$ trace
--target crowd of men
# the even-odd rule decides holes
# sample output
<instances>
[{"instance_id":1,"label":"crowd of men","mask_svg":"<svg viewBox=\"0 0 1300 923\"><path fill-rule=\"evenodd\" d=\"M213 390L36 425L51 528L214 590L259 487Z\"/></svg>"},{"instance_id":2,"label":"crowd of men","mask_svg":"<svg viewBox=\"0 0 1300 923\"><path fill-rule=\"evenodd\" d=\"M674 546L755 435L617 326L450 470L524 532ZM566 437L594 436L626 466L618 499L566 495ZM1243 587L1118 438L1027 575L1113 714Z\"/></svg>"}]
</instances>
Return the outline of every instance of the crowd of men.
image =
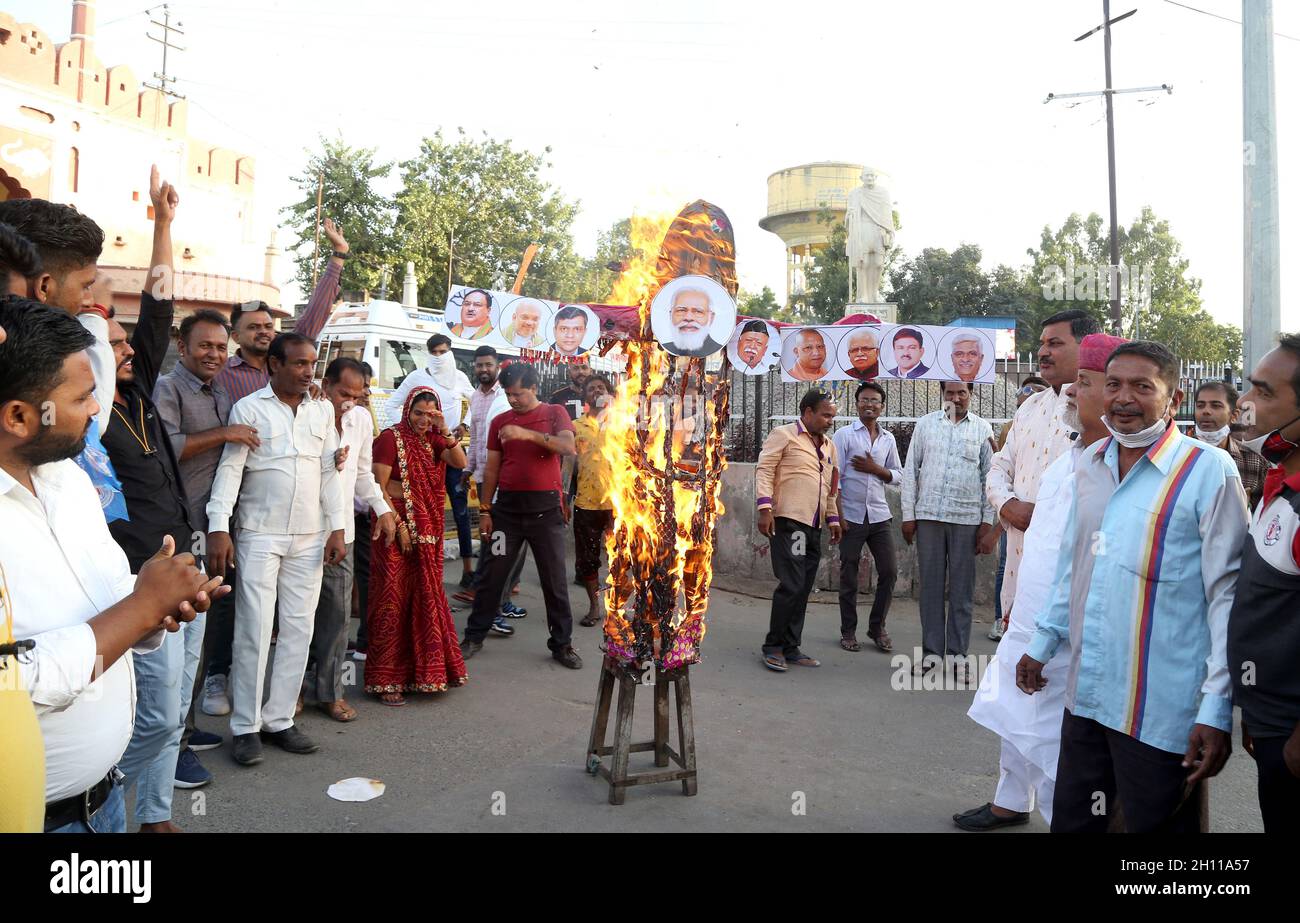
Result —
<instances>
[{"instance_id":1,"label":"crowd of men","mask_svg":"<svg viewBox=\"0 0 1300 923\"><path fill-rule=\"evenodd\" d=\"M1240 398L1230 382L1205 382L1194 393L1195 422L1187 434L1174 424L1183 399L1179 361L1162 344L1103 335L1090 315L1077 309L1050 316L1042 324L1039 358L1042 379L1026 385L1012 421L995 441L990 424L970 412L970 384L943 382L943 409L918 419L903 462L891 435L878 424L887 394L871 380L856 387L857 421L830 434L837 410L832 395L815 389L802 397L798 420L770 432L755 471L759 530L770 542L776 588L761 658L772 671L821 665L800 648L807 601L816 584L824 525L839 550L842 649L858 652L856 598L864 543L878 574L867 636L881 652L893 649L885 624L898 567L885 485L899 485L900 535L915 547L922 639L915 675L948 669L960 689L972 680L969 650L976 557L1004 545L994 663L982 677L969 715L1001 738L999 781L992 801L952 817L962 830L987 830L1026 823L1036 805L1055 831L1195 831L1202 828L1206 782L1220 771L1230 755L1234 704L1242 711L1242 746L1257 762L1259 805L1267 832L1300 827L1300 422L1300 335L1283 335L1246 378L1251 388Z\"/></svg>"},{"instance_id":2,"label":"crowd of men","mask_svg":"<svg viewBox=\"0 0 1300 923\"><path fill-rule=\"evenodd\" d=\"M189 314L178 324L176 367L162 374L175 320L171 232L180 196L152 171L153 253L134 331L123 329L98 262L105 235L92 219L67 206L31 199L0 202L0 508L0 692L4 748L0 830L124 831L127 792L134 789L133 822L142 831L173 832L172 791L212 780L198 754L225 741L194 726L194 710L230 718L231 758L244 767L261 763L266 742L295 755L320 749L294 720L308 706L342 723L359 717L344 695L353 605L363 618L351 656L364 663L371 554L443 538L416 534L388 464L371 457L381 426L368 398L372 370L350 357L332 360L317 384L315 341L336 298L349 243L328 220L329 262L292 333L276 333L273 312L261 301ZM918 419L905 453L881 422L888 395L869 376L855 386L856 422L835 429L837 404L826 391L807 392L795 422L771 430L755 470L759 530L768 537L777 585L761 661L774 672L820 664L801 648L806 609L822 556L823 531L839 551L840 648L860 652L857 604L865 549L877 575L865 637L882 653L894 649L886 624L898 571L894 526L916 552L922 644L913 672L969 684L976 555L1001 553L997 662L982 676L970 716L1002 739L998 785L992 801L953 817L959 828L980 830L1025 823L1036 805L1056 830L1198 830L1205 784L1230 756L1233 706L1242 708L1242 747L1255 758L1266 830L1295 829L1300 812L1300 348L1300 337L1284 336L1250 373L1247 394L1215 381L1198 388L1190 434L1172 424L1183 397L1177 359L1160 344L1107 337L1085 311L1065 311L1042 323L1038 381L1025 383L1013 421L999 433L972 411L968 381L942 382L943 409ZM426 642L454 645L462 665L528 613L512 601L530 548L544 595L550 657L579 670L564 553L566 528L574 528L575 580L589 597L582 627L601 624L600 554L614 517L603 417L615 386L581 362L567 363L569 384L542 401L536 367L478 346L471 378L457 368L449 336L430 337L428 366L409 375L384 409L397 422L432 391L437 409L418 411L440 441L437 523L446 499L456 527L465 631ZM467 292L466 333L490 294ZM475 554L470 493L477 493L479 548ZM384 690L384 704L402 705L400 690ZM518 311L515 334L532 336Z\"/></svg>"}]
</instances>

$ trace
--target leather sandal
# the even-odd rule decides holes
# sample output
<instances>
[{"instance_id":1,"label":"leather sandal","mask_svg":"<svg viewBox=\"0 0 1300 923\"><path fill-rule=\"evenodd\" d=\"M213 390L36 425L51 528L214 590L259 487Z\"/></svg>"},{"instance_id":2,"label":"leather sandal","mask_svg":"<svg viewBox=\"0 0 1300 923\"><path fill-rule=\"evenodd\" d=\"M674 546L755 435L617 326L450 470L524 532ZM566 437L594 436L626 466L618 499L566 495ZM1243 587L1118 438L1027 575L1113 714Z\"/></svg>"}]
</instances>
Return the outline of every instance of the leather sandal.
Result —
<instances>
[{"instance_id":1,"label":"leather sandal","mask_svg":"<svg viewBox=\"0 0 1300 923\"><path fill-rule=\"evenodd\" d=\"M841 648L846 651L853 652L859 652L861 649L861 645L855 636L849 635L841 638L839 643Z\"/></svg>"},{"instance_id":2,"label":"leather sandal","mask_svg":"<svg viewBox=\"0 0 1300 923\"><path fill-rule=\"evenodd\" d=\"M351 722L357 718L357 712L345 701L341 699L328 703L318 703L318 708L327 715L334 720L343 723Z\"/></svg>"}]
</instances>

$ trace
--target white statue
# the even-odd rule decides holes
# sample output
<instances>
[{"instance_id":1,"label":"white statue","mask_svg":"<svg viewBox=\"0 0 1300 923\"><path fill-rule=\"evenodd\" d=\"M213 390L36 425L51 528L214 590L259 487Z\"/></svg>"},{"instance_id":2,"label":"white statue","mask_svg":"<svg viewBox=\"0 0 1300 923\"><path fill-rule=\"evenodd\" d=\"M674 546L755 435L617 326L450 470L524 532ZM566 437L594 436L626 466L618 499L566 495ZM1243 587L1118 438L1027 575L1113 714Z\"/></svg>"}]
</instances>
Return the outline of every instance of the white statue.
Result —
<instances>
[{"instance_id":1,"label":"white statue","mask_svg":"<svg viewBox=\"0 0 1300 923\"><path fill-rule=\"evenodd\" d=\"M853 189L848 195L845 221L847 234L847 254L850 271L850 303L881 304L880 285L888 249L893 245L894 233L892 198L888 190L877 183L877 172L868 166L861 174L862 185Z\"/></svg>"}]
</instances>

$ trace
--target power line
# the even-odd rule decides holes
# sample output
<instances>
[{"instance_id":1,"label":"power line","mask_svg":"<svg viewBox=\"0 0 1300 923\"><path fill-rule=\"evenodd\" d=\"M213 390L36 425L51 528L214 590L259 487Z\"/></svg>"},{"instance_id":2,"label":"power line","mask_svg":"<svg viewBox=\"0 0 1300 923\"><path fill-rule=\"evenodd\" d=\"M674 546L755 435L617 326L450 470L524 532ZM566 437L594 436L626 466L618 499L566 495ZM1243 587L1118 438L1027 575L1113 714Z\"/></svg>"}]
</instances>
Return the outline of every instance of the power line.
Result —
<instances>
[{"instance_id":1,"label":"power line","mask_svg":"<svg viewBox=\"0 0 1300 923\"><path fill-rule=\"evenodd\" d=\"M1221 20L1239 25L1242 25L1241 20L1236 19L1192 6L1173 0L1164 0L1164 2L1187 10L1205 15ZM1289 40L1300 42L1300 37L1293 36L1278 32L1273 32L1275 36Z\"/></svg>"}]
</instances>

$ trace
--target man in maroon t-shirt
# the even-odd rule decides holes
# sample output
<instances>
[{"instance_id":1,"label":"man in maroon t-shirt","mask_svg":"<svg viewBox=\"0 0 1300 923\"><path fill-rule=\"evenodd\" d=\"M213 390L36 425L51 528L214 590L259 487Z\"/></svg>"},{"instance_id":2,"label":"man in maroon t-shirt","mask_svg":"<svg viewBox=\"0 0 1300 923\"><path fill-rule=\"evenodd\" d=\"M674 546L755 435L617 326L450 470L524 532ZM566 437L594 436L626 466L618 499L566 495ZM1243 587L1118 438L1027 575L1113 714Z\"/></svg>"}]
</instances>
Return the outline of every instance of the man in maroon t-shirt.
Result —
<instances>
[{"instance_id":1,"label":"man in maroon t-shirt","mask_svg":"<svg viewBox=\"0 0 1300 923\"><path fill-rule=\"evenodd\" d=\"M496 604L502 597L510 568L523 542L530 546L543 590L549 633L548 645L554 658L567 668L578 669L583 664L571 644L572 617L567 589L565 559L565 524L561 504L561 456L576 456L575 430L563 406L540 403L537 394L539 379L534 367L518 361L505 368L499 379L512 409L493 418L487 436L487 459L479 498L480 532L488 548L485 574L465 629L461 649L466 660L482 649L482 641L498 613Z\"/></svg>"}]
</instances>

